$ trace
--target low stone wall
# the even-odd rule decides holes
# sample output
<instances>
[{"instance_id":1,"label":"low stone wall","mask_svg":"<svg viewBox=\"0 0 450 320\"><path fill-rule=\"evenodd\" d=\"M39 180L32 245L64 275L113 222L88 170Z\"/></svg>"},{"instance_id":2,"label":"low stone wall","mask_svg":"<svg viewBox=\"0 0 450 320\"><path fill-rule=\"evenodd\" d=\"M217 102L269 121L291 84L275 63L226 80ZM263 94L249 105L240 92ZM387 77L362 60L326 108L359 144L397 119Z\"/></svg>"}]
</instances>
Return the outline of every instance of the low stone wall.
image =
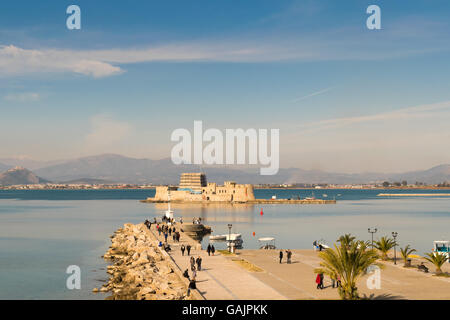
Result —
<instances>
[{"instance_id":1,"label":"low stone wall","mask_svg":"<svg viewBox=\"0 0 450 320\"><path fill-rule=\"evenodd\" d=\"M199 297L194 294L187 298L187 281L173 264L167 253L162 251L157 245L156 239L143 223L137 225L129 224L125 224L123 228L118 229L111 238L112 243L109 249L104 256L105 260L113 262L113 265L107 266L107 273L111 275L108 281L100 290L96 288L92 291L111 292L112 295L106 299L121 300L171 300L194 299Z\"/></svg>"}]
</instances>

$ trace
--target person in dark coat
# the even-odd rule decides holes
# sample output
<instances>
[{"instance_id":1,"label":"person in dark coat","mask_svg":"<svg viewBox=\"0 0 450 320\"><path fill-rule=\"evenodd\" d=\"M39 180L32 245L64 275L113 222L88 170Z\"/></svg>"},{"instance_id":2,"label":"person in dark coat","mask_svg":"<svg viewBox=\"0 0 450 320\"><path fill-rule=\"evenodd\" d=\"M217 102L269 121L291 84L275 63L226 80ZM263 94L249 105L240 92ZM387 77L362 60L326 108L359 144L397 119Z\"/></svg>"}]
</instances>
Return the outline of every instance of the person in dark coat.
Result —
<instances>
[{"instance_id":1,"label":"person in dark coat","mask_svg":"<svg viewBox=\"0 0 450 320\"><path fill-rule=\"evenodd\" d=\"M208 256L210 256L211 250L211 246L212 245L208 244L207 249Z\"/></svg>"},{"instance_id":2,"label":"person in dark coat","mask_svg":"<svg viewBox=\"0 0 450 320\"><path fill-rule=\"evenodd\" d=\"M185 249L186 249L184 245L184 243L181 247L182 256L184 256Z\"/></svg>"},{"instance_id":3,"label":"person in dark coat","mask_svg":"<svg viewBox=\"0 0 450 320\"><path fill-rule=\"evenodd\" d=\"M214 245L213 244L211 247L211 252L214 257L215 249Z\"/></svg>"},{"instance_id":4,"label":"person in dark coat","mask_svg":"<svg viewBox=\"0 0 450 320\"><path fill-rule=\"evenodd\" d=\"M202 259L200 256L196 259L197 267L198 271L201 271L201 267Z\"/></svg>"},{"instance_id":5,"label":"person in dark coat","mask_svg":"<svg viewBox=\"0 0 450 320\"><path fill-rule=\"evenodd\" d=\"M195 268L195 259L196 258L192 257L190 259L191 270L193 271Z\"/></svg>"},{"instance_id":6,"label":"person in dark coat","mask_svg":"<svg viewBox=\"0 0 450 320\"><path fill-rule=\"evenodd\" d=\"M282 250L280 250L279 255L279 262L281 265L283 257L283 253Z\"/></svg>"},{"instance_id":7,"label":"person in dark coat","mask_svg":"<svg viewBox=\"0 0 450 320\"><path fill-rule=\"evenodd\" d=\"M186 246L188 257L190 255L191 247L189 244Z\"/></svg>"},{"instance_id":8,"label":"person in dark coat","mask_svg":"<svg viewBox=\"0 0 450 320\"><path fill-rule=\"evenodd\" d=\"M190 295L191 290L195 290L196 288L196 283L195 279L191 279L189 283L188 289L187 292L187 296L191 296Z\"/></svg>"}]
</instances>

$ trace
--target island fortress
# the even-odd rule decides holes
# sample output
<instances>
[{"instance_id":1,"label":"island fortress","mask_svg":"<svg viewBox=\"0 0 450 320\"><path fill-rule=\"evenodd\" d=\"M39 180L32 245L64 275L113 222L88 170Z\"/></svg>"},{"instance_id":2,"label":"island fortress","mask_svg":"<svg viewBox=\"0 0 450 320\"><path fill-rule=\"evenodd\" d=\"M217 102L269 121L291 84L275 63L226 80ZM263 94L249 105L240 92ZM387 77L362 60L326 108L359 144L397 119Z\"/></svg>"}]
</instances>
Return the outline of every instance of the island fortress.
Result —
<instances>
[{"instance_id":1,"label":"island fortress","mask_svg":"<svg viewBox=\"0 0 450 320\"><path fill-rule=\"evenodd\" d=\"M224 185L220 186L215 183L207 182L205 173L183 173L180 179L180 183L178 187L164 186L156 187L155 197L147 199L156 202L167 202L170 196L170 201L177 202L237 202L244 203L250 201L255 200L252 184L237 184L232 181L225 181Z\"/></svg>"},{"instance_id":2,"label":"island fortress","mask_svg":"<svg viewBox=\"0 0 450 320\"><path fill-rule=\"evenodd\" d=\"M337 202L334 200L327 200L311 198L299 199L255 199L253 185L249 184L238 184L232 181L225 181L223 186L215 183L208 183L204 173L182 173L179 186L160 186L156 187L155 197L140 201L142 202L157 203L162 203L170 201L177 203L243 203L252 204L332 204Z\"/></svg>"}]
</instances>

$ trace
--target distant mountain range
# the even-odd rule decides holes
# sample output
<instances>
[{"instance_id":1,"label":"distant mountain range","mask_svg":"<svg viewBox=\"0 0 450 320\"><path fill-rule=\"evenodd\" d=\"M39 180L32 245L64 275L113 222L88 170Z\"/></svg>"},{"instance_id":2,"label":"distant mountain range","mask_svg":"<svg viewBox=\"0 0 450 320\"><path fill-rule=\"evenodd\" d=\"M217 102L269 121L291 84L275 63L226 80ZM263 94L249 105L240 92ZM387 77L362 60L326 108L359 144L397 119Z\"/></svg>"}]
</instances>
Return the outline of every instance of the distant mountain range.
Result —
<instances>
[{"instance_id":1,"label":"distant mountain range","mask_svg":"<svg viewBox=\"0 0 450 320\"><path fill-rule=\"evenodd\" d=\"M15 167L4 172L0 174L0 185L8 186L11 185L37 184L50 182L49 181L41 178L32 172L24 168L20 167Z\"/></svg>"},{"instance_id":2,"label":"distant mountain range","mask_svg":"<svg viewBox=\"0 0 450 320\"><path fill-rule=\"evenodd\" d=\"M388 181L392 182L406 180L410 183L421 182L433 184L450 181L450 165L440 165L427 170L394 174L378 173L360 173L352 174L327 172L318 170L305 170L297 168L282 168L276 176L260 176L258 167L240 167L183 165L174 165L170 159L153 160L149 159L138 159L112 154L105 154L96 156L87 157L71 160L50 162L46 163L30 162L35 168L34 172L37 179L44 179L54 182L79 183L107 183L111 182L141 184L149 183L158 184L177 184L181 172L205 172L208 180L221 183L226 180L233 180L239 183L267 184L280 183L311 183L352 184ZM11 158L6 165L0 158L0 172L9 169L11 165L16 165ZM4 184L1 179L0 184Z\"/></svg>"}]
</instances>

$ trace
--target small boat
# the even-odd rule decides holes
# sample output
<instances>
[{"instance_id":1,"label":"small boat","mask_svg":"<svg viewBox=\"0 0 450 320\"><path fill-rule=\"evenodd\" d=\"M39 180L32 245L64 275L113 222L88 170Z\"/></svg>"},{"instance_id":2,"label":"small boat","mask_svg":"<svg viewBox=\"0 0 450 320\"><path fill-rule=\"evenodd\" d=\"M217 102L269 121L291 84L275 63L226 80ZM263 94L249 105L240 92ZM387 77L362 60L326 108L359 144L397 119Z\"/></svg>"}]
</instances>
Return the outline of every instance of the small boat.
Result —
<instances>
[{"instance_id":1,"label":"small boat","mask_svg":"<svg viewBox=\"0 0 450 320\"><path fill-rule=\"evenodd\" d=\"M228 234L224 236L227 238L225 238L228 247L233 246L237 248L241 248L243 243L243 238L242 240L241 234L237 234L231 233L233 234Z\"/></svg>"},{"instance_id":2,"label":"small boat","mask_svg":"<svg viewBox=\"0 0 450 320\"><path fill-rule=\"evenodd\" d=\"M259 238L258 241L263 243L260 247L260 249L276 249L275 242L275 238L271 237L262 237L264 238Z\"/></svg>"},{"instance_id":3,"label":"small boat","mask_svg":"<svg viewBox=\"0 0 450 320\"><path fill-rule=\"evenodd\" d=\"M434 241L433 244L433 253L434 255L438 254L442 254L445 255L449 260L450 256L450 241L446 241L443 240L439 241Z\"/></svg>"},{"instance_id":4,"label":"small boat","mask_svg":"<svg viewBox=\"0 0 450 320\"><path fill-rule=\"evenodd\" d=\"M225 241L226 239L226 235L212 235L214 236L210 236L209 239L215 241Z\"/></svg>"}]
</instances>

